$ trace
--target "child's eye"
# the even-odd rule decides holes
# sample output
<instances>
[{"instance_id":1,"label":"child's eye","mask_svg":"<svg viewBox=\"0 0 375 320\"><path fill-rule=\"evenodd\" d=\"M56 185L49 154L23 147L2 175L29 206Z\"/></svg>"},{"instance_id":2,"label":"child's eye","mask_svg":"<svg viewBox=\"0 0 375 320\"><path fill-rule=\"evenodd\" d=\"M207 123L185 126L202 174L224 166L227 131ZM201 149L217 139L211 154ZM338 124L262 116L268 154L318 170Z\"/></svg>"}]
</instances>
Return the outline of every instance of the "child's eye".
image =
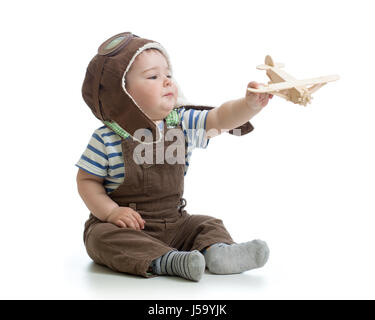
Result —
<instances>
[{"instance_id":1,"label":"child's eye","mask_svg":"<svg viewBox=\"0 0 375 320\"><path fill-rule=\"evenodd\" d=\"M153 76L148 78L149 79L156 79L157 75ZM166 76L169 78L172 78L172 76L170 75Z\"/></svg>"}]
</instances>

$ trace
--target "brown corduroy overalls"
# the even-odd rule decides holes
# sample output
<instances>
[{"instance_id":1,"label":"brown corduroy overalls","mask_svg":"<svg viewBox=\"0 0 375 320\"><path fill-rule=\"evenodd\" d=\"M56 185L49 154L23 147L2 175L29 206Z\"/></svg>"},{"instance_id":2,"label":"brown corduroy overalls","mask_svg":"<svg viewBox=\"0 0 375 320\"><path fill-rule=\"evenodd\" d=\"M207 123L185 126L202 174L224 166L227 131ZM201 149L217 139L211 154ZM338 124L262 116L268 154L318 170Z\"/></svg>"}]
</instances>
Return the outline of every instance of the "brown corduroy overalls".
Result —
<instances>
[{"instance_id":1,"label":"brown corduroy overalls","mask_svg":"<svg viewBox=\"0 0 375 320\"><path fill-rule=\"evenodd\" d=\"M85 224L84 235L84 241L88 255L97 263L104 265L116 271L150 277L149 266L153 260L172 250L188 251L201 250L214 243L221 242L230 244L234 242L221 220L205 215L189 215L185 209L186 200L182 198L184 189L184 163L169 164L166 158L162 164L156 163L155 158L158 148L164 148L163 154L167 155L165 151L174 141L164 141L168 129L164 119L164 126L165 130L162 141L153 145L153 164L137 164L133 158L133 153L139 142L135 141L130 137L122 140L122 151L125 169L125 178L123 183L108 196L120 206L130 207L139 213L146 222L144 229L140 231L128 228L122 228L110 223L101 221L91 213ZM176 128L182 131L180 125Z\"/></svg>"}]
</instances>

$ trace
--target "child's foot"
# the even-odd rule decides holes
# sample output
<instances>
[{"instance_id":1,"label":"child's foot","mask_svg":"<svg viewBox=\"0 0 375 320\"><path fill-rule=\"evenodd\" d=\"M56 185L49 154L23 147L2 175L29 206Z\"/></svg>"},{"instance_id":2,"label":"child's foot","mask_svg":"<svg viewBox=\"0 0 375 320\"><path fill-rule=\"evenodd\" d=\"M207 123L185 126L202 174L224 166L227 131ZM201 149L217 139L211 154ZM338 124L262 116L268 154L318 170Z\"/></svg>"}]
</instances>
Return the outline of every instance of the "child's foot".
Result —
<instances>
[{"instance_id":1,"label":"child's foot","mask_svg":"<svg viewBox=\"0 0 375 320\"><path fill-rule=\"evenodd\" d=\"M154 273L161 275L175 275L194 281L198 282L201 278L204 272L205 268L205 257L197 250L189 252L179 251L171 251L153 261L152 265Z\"/></svg>"},{"instance_id":2,"label":"child's foot","mask_svg":"<svg viewBox=\"0 0 375 320\"><path fill-rule=\"evenodd\" d=\"M234 274L257 268L264 266L268 259L269 255L269 249L265 241L258 240L254 240L249 242L229 245L221 243L215 244L209 247L204 251L204 255L207 267L210 272L217 274Z\"/></svg>"}]
</instances>

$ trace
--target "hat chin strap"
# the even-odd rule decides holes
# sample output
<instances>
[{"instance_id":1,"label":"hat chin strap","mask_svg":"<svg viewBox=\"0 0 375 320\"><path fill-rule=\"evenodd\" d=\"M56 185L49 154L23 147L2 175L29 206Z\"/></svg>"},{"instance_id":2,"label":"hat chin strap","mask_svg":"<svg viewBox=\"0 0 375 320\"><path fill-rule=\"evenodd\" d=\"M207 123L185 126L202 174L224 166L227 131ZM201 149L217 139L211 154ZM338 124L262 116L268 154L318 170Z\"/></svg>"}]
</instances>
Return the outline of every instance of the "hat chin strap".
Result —
<instances>
[{"instance_id":1,"label":"hat chin strap","mask_svg":"<svg viewBox=\"0 0 375 320\"><path fill-rule=\"evenodd\" d=\"M132 136L117 123L113 121L114 122L107 121L103 121L103 123L122 138L127 139L128 137L132 137L134 141L136 141L143 144L152 144L160 142L162 138L162 134L160 129L157 125L159 132L159 137L160 137L158 141L147 142L141 141L133 136ZM167 126L172 127L177 126L179 123L179 118L178 113L176 109L173 109L167 116L165 119L166 121Z\"/></svg>"}]
</instances>

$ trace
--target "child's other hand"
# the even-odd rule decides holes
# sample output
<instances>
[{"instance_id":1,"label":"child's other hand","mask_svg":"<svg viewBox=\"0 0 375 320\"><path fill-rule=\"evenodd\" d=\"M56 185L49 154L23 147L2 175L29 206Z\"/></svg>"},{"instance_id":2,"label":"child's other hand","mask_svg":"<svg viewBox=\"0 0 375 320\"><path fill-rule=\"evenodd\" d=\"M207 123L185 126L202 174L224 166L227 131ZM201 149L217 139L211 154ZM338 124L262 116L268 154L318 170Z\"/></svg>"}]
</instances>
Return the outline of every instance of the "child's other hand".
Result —
<instances>
[{"instance_id":1,"label":"child's other hand","mask_svg":"<svg viewBox=\"0 0 375 320\"><path fill-rule=\"evenodd\" d=\"M248 106L254 110L259 111L268 104L269 99L272 99L273 95L272 94L264 93L255 93L251 92L246 89L246 101ZM253 81L248 84L247 88L251 87L256 89L260 87L260 86L264 86L264 84L255 82L256 81Z\"/></svg>"},{"instance_id":2,"label":"child's other hand","mask_svg":"<svg viewBox=\"0 0 375 320\"><path fill-rule=\"evenodd\" d=\"M113 209L110 214L107 218L107 222L109 222L123 228L131 228L136 230L140 230L145 228L144 227L145 222L141 217L136 211L129 207L118 207L114 209Z\"/></svg>"}]
</instances>

